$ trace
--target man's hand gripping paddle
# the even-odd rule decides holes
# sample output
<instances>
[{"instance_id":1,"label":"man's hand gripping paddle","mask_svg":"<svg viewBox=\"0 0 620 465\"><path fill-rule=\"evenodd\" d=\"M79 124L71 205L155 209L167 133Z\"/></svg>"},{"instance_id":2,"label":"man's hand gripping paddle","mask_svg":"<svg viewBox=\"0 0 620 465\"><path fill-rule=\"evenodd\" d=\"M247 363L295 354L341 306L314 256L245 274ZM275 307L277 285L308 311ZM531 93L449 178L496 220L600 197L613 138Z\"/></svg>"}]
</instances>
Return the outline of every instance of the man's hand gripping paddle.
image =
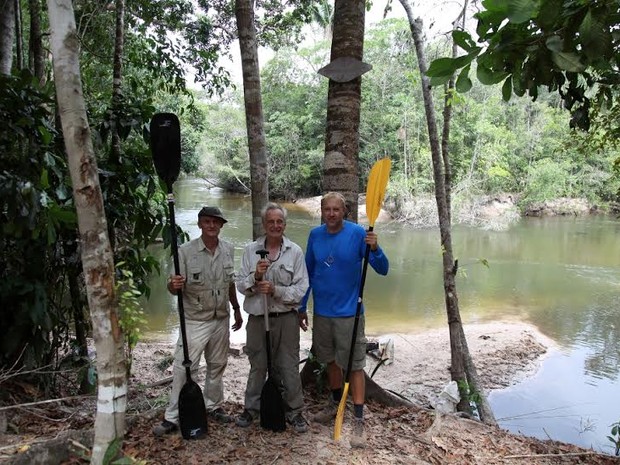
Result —
<instances>
[{"instance_id":1,"label":"man's hand gripping paddle","mask_svg":"<svg viewBox=\"0 0 620 465\"><path fill-rule=\"evenodd\" d=\"M369 225L369 231L373 230L374 224L379 214L384 197L391 167L391 161L387 157L376 162L373 166L369 175L366 196L366 208ZM334 429L334 440L340 440L344 416L349 387L350 375L352 370L353 356L362 304L363 294L367 271L370 250L370 246L367 244L364 259L359 293L350 349L342 397L339 404L336 417Z\"/></svg>"},{"instance_id":2,"label":"man's hand gripping paddle","mask_svg":"<svg viewBox=\"0 0 620 465\"><path fill-rule=\"evenodd\" d=\"M167 201L169 209L171 244L175 276L180 274L174 206L173 184L179 175L181 158L180 125L177 116L171 113L158 113L153 116L150 123L150 144L154 164L158 175L167 186ZM180 393L178 401L179 409L179 426L184 439L199 439L206 435L208 430L206 409L202 392L198 384L191 379L191 363L189 356L182 293L181 289L177 292L179 316L184 358L183 365L186 371L186 381Z\"/></svg>"}]
</instances>

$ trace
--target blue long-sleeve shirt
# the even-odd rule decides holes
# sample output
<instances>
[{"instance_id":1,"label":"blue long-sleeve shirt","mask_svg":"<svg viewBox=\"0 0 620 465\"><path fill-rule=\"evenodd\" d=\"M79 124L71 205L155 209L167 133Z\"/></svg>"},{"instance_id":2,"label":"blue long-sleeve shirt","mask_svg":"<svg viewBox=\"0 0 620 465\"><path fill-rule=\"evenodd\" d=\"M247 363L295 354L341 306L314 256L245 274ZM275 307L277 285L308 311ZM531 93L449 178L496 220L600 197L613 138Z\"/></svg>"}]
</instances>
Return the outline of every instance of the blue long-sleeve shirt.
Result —
<instances>
[{"instance_id":1,"label":"blue long-sleeve shirt","mask_svg":"<svg viewBox=\"0 0 620 465\"><path fill-rule=\"evenodd\" d=\"M355 315L357 308L362 270L362 266L366 248L365 238L366 232L362 226L345 220L342 229L336 233L329 233L325 225L319 226L311 230L308 240L305 258L311 286L302 301L300 311L304 313L311 291L313 298L314 314L329 317L349 317ZM379 246L375 252L371 251L369 257L369 264L378 274L387 275L389 268L389 261ZM361 312L365 311L362 305Z\"/></svg>"}]
</instances>

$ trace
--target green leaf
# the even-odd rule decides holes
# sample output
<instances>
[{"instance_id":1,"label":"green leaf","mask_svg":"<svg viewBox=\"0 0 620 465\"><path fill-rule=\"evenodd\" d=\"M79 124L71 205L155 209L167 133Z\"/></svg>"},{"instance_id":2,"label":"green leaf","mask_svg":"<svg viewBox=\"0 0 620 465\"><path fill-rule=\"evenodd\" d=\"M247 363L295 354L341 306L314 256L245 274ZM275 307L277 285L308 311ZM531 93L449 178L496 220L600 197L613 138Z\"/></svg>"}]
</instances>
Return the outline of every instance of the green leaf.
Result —
<instances>
[{"instance_id":1,"label":"green leaf","mask_svg":"<svg viewBox=\"0 0 620 465\"><path fill-rule=\"evenodd\" d=\"M550 31L554 29L554 26L558 20L563 10L562 0L548 0L541 2L540 9L536 21L543 31Z\"/></svg>"},{"instance_id":2,"label":"green leaf","mask_svg":"<svg viewBox=\"0 0 620 465\"><path fill-rule=\"evenodd\" d=\"M520 24L530 20L531 18L535 17L538 9L538 1L534 0L503 0L506 4L508 18L511 23L516 24Z\"/></svg>"},{"instance_id":3,"label":"green leaf","mask_svg":"<svg viewBox=\"0 0 620 465\"><path fill-rule=\"evenodd\" d=\"M586 67L581 61L579 55L575 53L568 53L562 52L560 53L552 53L552 58L555 64L561 69L566 71L579 73L584 71Z\"/></svg>"},{"instance_id":4,"label":"green leaf","mask_svg":"<svg viewBox=\"0 0 620 465\"><path fill-rule=\"evenodd\" d=\"M472 87L472 82L468 75L470 70L470 65L467 65L460 73L457 79L456 84L456 90L461 93L468 92Z\"/></svg>"},{"instance_id":5,"label":"green leaf","mask_svg":"<svg viewBox=\"0 0 620 465\"><path fill-rule=\"evenodd\" d=\"M39 133L41 137L41 139L44 145L48 145L52 142L53 138L53 134L44 126L42 125L37 128Z\"/></svg>"},{"instance_id":6,"label":"green leaf","mask_svg":"<svg viewBox=\"0 0 620 465\"><path fill-rule=\"evenodd\" d=\"M477 78L482 84L489 85L497 84L498 83L505 79L508 73L504 72L499 72L493 71L486 67L479 64L477 70Z\"/></svg>"},{"instance_id":7,"label":"green leaf","mask_svg":"<svg viewBox=\"0 0 620 465\"><path fill-rule=\"evenodd\" d=\"M583 48L584 53L590 60L595 61L603 57L611 55L613 47L611 35L605 28L604 18L600 18L593 13L593 10L589 10L585 16L579 27L579 34Z\"/></svg>"},{"instance_id":8,"label":"green leaf","mask_svg":"<svg viewBox=\"0 0 620 465\"><path fill-rule=\"evenodd\" d=\"M503 100L507 102L510 100L512 93L512 78L510 75L505 81L502 87L502 96Z\"/></svg>"},{"instance_id":9,"label":"green leaf","mask_svg":"<svg viewBox=\"0 0 620 465\"><path fill-rule=\"evenodd\" d=\"M487 11L497 13L507 14L508 10L508 2L505 0L482 0L482 4Z\"/></svg>"},{"instance_id":10,"label":"green leaf","mask_svg":"<svg viewBox=\"0 0 620 465\"><path fill-rule=\"evenodd\" d=\"M451 75L447 76L443 76L433 77L430 80L430 85L433 87L437 87L441 86L445 84L450 80L451 76Z\"/></svg>"},{"instance_id":11,"label":"green leaf","mask_svg":"<svg viewBox=\"0 0 620 465\"><path fill-rule=\"evenodd\" d=\"M506 14L492 11L483 11L474 15L474 17L478 19L478 23L476 29L476 33L480 38L485 40L490 38L499 28L502 23L506 18ZM490 34L489 31L493 31Z\"/></svg>"},{"instance_id":12,"label":"green leaf","mask_svg":"<svg viewBox=\"0 0 620 465\"><path fill-rule=\"evenodd\" d=\"M563 41L561 37L557 35L552 35L546 39L545 44L548 49L553 52L560 53L563 51L563 47L564 45Z\"/></svg>"},{"instance_id":13,"label":"green leaf","mask_svg":"<svg viewBox=\"0 0 620 465\"><path fill-rule=\"evenodd\" d=\"M463 31L457 30L452 31L452 36L454 43L463 49L469 52L475 47L476 47L475 42L471 37L469 33Z\"/></svg>"},{"instance_id":14,"label":"green leaf","mask_svg":"<svg viewBox=\"0 0 620 465\"><path fill-rule=\"evenodd\" d=\"M458 64L457 59L447 58L440 58L433 61L430 66L426 73L427 77L443 77L447 76L448 78L453 75L458 68Z\"/></svg>"},{"instance_id":15,"label":"green leaf","mask_svg":"<svg viewBox=\"0 0 620 465\"><path fill-rule=\"evenodd\" d=\"M49 188L50 186L48 173L47 169L44 168L41 173L40 182L41 188L45 190Z\"/></svg>"}]
</instances>

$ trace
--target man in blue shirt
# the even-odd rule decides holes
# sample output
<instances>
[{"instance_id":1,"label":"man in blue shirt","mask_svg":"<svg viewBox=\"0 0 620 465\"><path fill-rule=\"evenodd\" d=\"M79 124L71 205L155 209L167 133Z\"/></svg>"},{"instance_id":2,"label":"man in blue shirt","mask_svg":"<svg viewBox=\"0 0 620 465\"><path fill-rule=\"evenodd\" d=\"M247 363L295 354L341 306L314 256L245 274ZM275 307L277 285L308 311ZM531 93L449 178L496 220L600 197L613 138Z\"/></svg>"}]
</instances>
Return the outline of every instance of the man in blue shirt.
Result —
<instances>
[{"instance_id":1,"label":"man in blue shirt","mask_svg":"<svg viewBox=\"0 0 620 465\"><path fill-rule=\"evenodd\" d=\"M376 233L372 231L365 231L363 227L345 220L346 206L344 197L340 193L330 192L323 197L321 203L322 225L310 231L305 256L313 299L313 346L319 362L327 364L327 375L332 398L325 410L314 417L317 422L328 423L335 417L343 388L343 370L347 367L360 287L363 261L367 245L370 246L369 264L378 274L387 275L389 267L389 261L379 246ZM366 346L364 310L362 305L353 357L352 369L349 379L353 398L355 419L351 443L352 447L365 447L363 415L365 392L365 382L364 371L366 355ZM310 289L301 305L300 312L307 324L306 306Z\"/></svg>"}]
</instances>

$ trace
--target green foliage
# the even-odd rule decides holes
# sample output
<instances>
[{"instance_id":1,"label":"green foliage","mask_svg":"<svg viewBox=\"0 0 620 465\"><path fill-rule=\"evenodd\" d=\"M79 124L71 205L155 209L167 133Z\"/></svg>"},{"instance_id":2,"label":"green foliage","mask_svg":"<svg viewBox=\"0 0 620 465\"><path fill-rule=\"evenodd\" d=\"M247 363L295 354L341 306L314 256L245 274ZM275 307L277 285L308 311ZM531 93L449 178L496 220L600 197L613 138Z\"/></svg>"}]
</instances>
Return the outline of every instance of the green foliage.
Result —
<instances>
[{"instance_id":1,"label":"green foliage","mask_svg":"<svg viewBox=\"0 0 620 465\"><path fill-rule=\"evenodd\" d=\"M133 274L130 270L123 268L127 265L121 262L117 264L116 292L118 297L120 324L125 340L125 352L127 364L127 376L131 375L132 358L133 350L139 341L142 333L143 328L147 326L147 320L141 306L140 299L143 294L139 291L133 278Z\"/></svg>"},{"instance_id":2,"label":"green foliage","mask_svg":"<svg viewBox=\"0 0 620 465\"><path fill-rule=\"evenodd\" d=\"M508 0L501 2L484 2L484 9L475 15L478 21L476 31L480 43L486 44L486 48L474 46L474 39L465 31L455 31L452 36L456 44L465 51L466 55L456 58L440 58L432 62L427 74L431 77L434 83L438 83L460 70L459 80L469 73L469 65L475 59L477 66L477 77L481 83L491 85L504 81L503 96L507 101L513 93L518 96L528 95L535 100L539 97L541 87L560 94L567 109L572 110L571 126L587 130L591 124L590 108L617 107L620 103L617 96L620 35L616 34L620 20L620 11L616 0L544 0L540 2L517 0Z\"/></svg>"},{"instance_id":3,"label":"green foliage","mask_svg":"<svg viewBox=\"0 0 620 465\"><path fill-rule=\"evenodd\" d=\"M25 71L17 76L0 76L0 113L3 123L0 133L0 151L2 162L0 178L0 253L4 259L1 271L0 299L3 303L0 313L0 326L12 329L4 335L0 344L0 365L12 365L22 356L20 363L30 367L52 358L53 345L61 338L50 339L50 331L56 327L61 335L66 309L61 306L62 294L57 292L67 269L77 265L70 259L76 247L75 236L76 219L71 200L71 188L67 175L66 163L60 155L49 109L53 101L49 88L40 88L29 72Z\"/></svg>"},{"instance_id":4,"label":"green foliage","mask_svg":"<svg viewBox=\"0 0 620 465\"><path fill-rule=\"evenodd\" d=\"M471 385L465 380L459 380L457 383L460 395L467 400L469 406L474 413L477 413L478 409L477 406L481 401L481 395L477 390L473 389Z\"/></svg>"},{"instance_id":5,"label":"green foliage","mask_svg":"<svg viewBox=\"0 0 620 465\"><path fill-rule=\"evenodd\" d=\"M611 429L610 434L607 438L614 445L615 449L614 455L619 457L620 453L620 421L610 425Z\"/></svg>"}]
</instances>

